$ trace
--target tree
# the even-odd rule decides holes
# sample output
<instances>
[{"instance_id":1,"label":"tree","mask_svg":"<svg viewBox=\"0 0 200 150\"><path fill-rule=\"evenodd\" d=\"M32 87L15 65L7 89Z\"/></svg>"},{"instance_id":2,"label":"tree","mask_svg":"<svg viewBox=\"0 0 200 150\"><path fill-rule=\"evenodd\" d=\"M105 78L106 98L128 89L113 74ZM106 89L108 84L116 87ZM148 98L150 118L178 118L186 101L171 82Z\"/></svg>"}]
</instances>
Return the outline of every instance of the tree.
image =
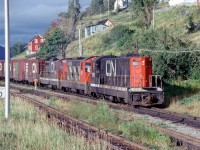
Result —
<instances>
[{"instance_id":1,"label":"tree","mask_svg":"<svg viewBox=\"0 0 200 150\"><path fill-rule=\"evenodd\" d=\"M194 21L193 17L191 14L188 18L188 23L186 27L188 33L193 33L194 32L196 27Z\"/></svg>"},{"instance_id":2,"label":"tree","mask_svg":"<svg viewBox=\"0 0 200 150\"><path fill-rule=\"evenodd\" d=\"M160 1L158 0L132 0L132 8L135 14L140 18L142 18L143 21L146 25L148 28L151 24L151 23L153 15L153 7Z\"/></svg>"},{"instance_id":3,"label":"tree","mask_svg":"<svg viewBox=\"0 0 200 150\"><path fill-rule=\"evenodd\" d=\"M40 46L40 50L39 55L43 58L49 58L58 56L59 54L63 56L65 54L63 54L67 44L68 44L68 41L64 34L60 29L61 28L55 27L57 28L54 28L49 31L48 30L48 34L46 34L45 38L45 42Z\"/></svg>"},{"instance_id":4,"label":"tree","mask_svg":"<svg viewBox=\"0 0 200 150\"><path fill-rule=\"evenodd\" d=\"M105 11L109 10L108 9L108 5L110 10L111 10L114 8L114 4L116 0L103 0L104 10ZM109 5L108 3L109 1Z\"/></svg>"},{"instance_id":5,"label":"tree","mask_svg":"<svg viewBox=\"0 0 200 150\"><path fill-rule=\"evenodd\" d=\"M90 9L86 10L89 11L90 10L92 14L95 14L104 12L108 10L108 5L109 7L109 8L111 11L114 7L115 0L92 0L90 5ZM109 5L108 3L109 1Z\"/></svg>"},{"instance_id":6,"label":"tree","mask_svg":"<svg viewBox=\"0 0 200 150\"><path fill-rule=\"evenodd\" d=\"M103 3L104 5L103 0L92 0L90 6L90 10L91 8L92 14L93 14L101 12L105 11L104 10L104 8Z\"/></svg>"},{"instance_id":7,"label":"tree","mask_svg":"<svg viewBox=\"0 0 200 150\"><path fill-rule=\"evenodd\" d=\"M12 56L15 56L25 51L26 49L26 43L22 42L18 42L14 44L11 48L11 52Z\"/></svg>"},{"instance_id":8,"label":"tree","mask_svg":"<svg viewBox=\"0 0 200 150\"><path fill-rule=\"evenodd\" d=\"M79 0L69 0L68 7L68 12L70 20L68 23L69 25L70 23L70 30L68 31L71 31L70 34L72 38L73 41L75 38L76 27L77 25L78 19L80 12L80 7L81 9L80 5Z\"/></svg>"}]
</instances>

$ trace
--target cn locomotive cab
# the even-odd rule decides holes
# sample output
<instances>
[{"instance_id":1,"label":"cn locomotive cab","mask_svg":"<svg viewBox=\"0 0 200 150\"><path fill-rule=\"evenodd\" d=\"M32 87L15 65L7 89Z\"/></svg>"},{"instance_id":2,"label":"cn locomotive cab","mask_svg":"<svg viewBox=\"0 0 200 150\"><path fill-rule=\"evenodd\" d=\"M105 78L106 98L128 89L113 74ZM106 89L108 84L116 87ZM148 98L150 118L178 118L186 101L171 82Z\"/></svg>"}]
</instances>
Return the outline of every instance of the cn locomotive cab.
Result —
<instances>
[{"instance_id":1,"label":"cn locomotive cab","mask_svg":"<svg viewBox=\"0 0 200 150\"><path fill-rule=\"evenodd\" d=\"M162 84L161 76L157 75L152 75L152 58L150 57L139 56L137 57L130 57L130 90L129 88L130 95L130 99L132 104L135 105L141 105L146 106L151 105L159 105L163 104L164 98L163 94L164 95L163 91Z\"/></svg>"}]
</instances>

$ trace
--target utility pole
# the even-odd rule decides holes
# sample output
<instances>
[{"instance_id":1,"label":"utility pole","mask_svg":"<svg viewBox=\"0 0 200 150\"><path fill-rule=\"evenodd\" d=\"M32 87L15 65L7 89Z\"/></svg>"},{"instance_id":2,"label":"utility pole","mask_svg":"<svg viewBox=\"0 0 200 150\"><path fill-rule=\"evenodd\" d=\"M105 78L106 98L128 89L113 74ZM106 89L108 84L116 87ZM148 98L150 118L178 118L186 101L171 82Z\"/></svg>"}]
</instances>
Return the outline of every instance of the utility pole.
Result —
<instances>
[{"instance_id":1,"label":"utility pole","mask_svg":"<svg viewBox=\"0 0 200 150\"><path fill-rule=\"evenodd\" d=\"M81 31L82 25L80 25L79 32L79 49L80 57L82 57L83 53L82 45L81 40Z\"/></svg>"},{"instance_id":2,"label":"utility pole","mask_svg":"<svg viewBox=\"0 0 200 150\"><path fill-rule=\"evenodd\" d=\"M100 8L100 21L102 17L101 11L102 11L101 5Z\"/></svg>"},{"instance_id":3,"label":"utility pole","mask_svg":"<svg viewBox=\"0 0 200 150\"><path fill-rule=\"evenodd\" d=\"M109 0L108 1L108 20L109 18L110 11L109 8Z\"/></svg>"},{"instance_id":4,"label":"utility pole","mask_svg":"<svg viewBox=\"0 0 200 150\"><path fill-rule=\"evenodd\" d=\"M4 0L5 19L5 118L9 118L8 117L10 110L10 66L9 68L10 60L10 37L9 20L9 0Z\"/></svg>"},{"instance_id":5,"label":"utility pole","mask_svg":"<svg viewBox=\"0 0 200 150\"><path fill-rule=\"evenodd\" d=\"M155 17L154 14L155 16L154 12L155 14L154 7L153 5L153 31L154 29L155 21Z\"/></svg>"}]
</instances>

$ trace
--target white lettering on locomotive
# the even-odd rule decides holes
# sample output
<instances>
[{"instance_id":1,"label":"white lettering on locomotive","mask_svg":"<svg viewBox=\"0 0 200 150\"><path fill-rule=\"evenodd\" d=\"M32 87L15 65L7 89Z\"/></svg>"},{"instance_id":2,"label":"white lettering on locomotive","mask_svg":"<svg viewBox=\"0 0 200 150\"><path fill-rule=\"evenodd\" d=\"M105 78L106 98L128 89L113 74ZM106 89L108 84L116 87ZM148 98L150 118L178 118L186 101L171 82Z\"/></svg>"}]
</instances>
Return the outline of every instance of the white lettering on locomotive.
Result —
<instances>
[{"instance_id":1,"label":"white lettering on locomotive","mask_svg":"<svg viewBox=\"0 0 200 150\"><path fill-rule=\"evenodd\" d=\"M67 80L72 80L73 79L73 75L72 68L70 65L69 70L69 72L70 76L66 77L69 79Z\"/></svg>"},{"instance_id":2,"label":"white lettering on locomotive","mask_svg":"<svg viewBox=\"0 0 200 150\"><path fill-rule=\"evenodd\" d=\"M51 62L51 73L55 73L55 63L53 62Z\"/></svg>"},{"instance_id":3,"label":"white lettering on locomotive","mask_svg":"<svg viewBox=\"0 0 200 150\"><path fill-rule=\"evenodd\" d=\"M76 68L77 67L73 66L73 70L75 79L75 81L78 81L77 73Z\"/></svg>"},{"instance_id":4,"label":"white lettering on locomotive","mask_svg":"<svg viewBox=\"0 0 200 150\"><path fill-rule=\"evenodd\" d=\"M33 73L37 73L37 70L36 63L33 63L32 67L32 71Z\"/></svg>"},{"instance_id":5,"label":"white lettering on locomotive","mask_svg":"<svg viewBox=\"0 0 200 150\"><path fill-rule=\"evenodd\" d=\"M28 63L26 63L25 66L25 77L27 80L28 76Z\"/></svg>"},{"instance_id":6,"label":"white lettering on locomotive","mask_svg":"<svg viewBox=\"0 0 200 150\"><path fill-rule=\"evenodd\" d=\"M114 65L112 60L107 60L106 63L106 76L114 76L115 78L116 74L116 60L114 61Z\"/></svg>"}]
</instances>

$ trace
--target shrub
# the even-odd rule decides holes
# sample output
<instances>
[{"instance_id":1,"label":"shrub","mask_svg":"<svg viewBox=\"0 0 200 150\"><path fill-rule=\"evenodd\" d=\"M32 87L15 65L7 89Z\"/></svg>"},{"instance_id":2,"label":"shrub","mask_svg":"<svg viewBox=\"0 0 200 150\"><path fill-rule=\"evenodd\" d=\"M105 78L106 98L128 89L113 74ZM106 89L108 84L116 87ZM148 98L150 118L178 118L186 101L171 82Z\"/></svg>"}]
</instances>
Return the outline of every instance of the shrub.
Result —
<instances>
[{"instance_id":1,"label":"shrub","mask_svg":"<svg viewBox=\"0 0 200 150\"><path fill-rule=\"evenodd\" d=\"M103 46L106 47L114 43L115 43L116 47L119 49L129 49L131 46L132 42L132 38L134 31L130 29L126 26L120 26L122 25L118 26L117 26L113 28L109 34L103 36L101 40L102 40Z\"/></svg>"}]
</instances>

